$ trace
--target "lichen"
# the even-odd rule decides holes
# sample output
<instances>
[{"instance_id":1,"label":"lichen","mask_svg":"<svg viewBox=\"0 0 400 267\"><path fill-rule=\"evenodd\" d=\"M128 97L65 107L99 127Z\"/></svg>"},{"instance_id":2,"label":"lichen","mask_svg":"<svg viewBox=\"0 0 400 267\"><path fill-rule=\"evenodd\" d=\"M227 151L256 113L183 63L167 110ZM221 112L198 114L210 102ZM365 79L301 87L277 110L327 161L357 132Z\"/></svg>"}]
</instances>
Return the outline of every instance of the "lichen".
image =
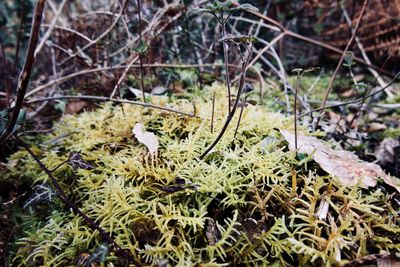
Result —
<instances>
[{"instance_id":1,"label":"lichen","mask_svg":"<svg viewBox=\"0 0 400 267\"><path fill-rule=\"evenodd\" d=\"M224 86L214 85L192 103L183 99L175 99L172 104L174 108L188 112L196 111L197 117L188 117L136 106L104 104L95 110L72 116L65 116L51 135L40 137L40 148L33 148L50 170L67 159L70 151L78 151L87 162L94 166L94 170L74 169L66 163L53 173L67 194L77 206L109 233L122 248L129 250L139 261L152 266L228 266L241 264L251 266L279 265L288 266L335 266L365 255L384 251L395 252L400 250L398 208L392 204L389 195L382 186L368 190L357 186L345 187L324 172L309 158L299 159L294 152L290 152L278 129L292 129L292 120L280 114L269 112L264 106L246 106L235 141L233 137L237 121L233 121L229 129L213 151L203 160L196 159L216 137L224 122L228 110ZM81 253L91 253L103 242L98 232L91 230L81 217L73 214L58 199L29 209L32 224L22 224L22 234L15 244L13 264L17 266L67 266L77 264ZM39 184L48 182L48 178L24 151L19 151L10 158L15 165L4 178ZM147 149L132 136L132 129L136 123L141 123L158 137L160 146L157 157L150 156ZM214 133L210 132L212 97L215 91L217 97L214 120ZM123 264L111 251L106 260L107 267ZM168 105L166 98L152 97L152 103L159 105Z\"/></svg>"}]
</instances>

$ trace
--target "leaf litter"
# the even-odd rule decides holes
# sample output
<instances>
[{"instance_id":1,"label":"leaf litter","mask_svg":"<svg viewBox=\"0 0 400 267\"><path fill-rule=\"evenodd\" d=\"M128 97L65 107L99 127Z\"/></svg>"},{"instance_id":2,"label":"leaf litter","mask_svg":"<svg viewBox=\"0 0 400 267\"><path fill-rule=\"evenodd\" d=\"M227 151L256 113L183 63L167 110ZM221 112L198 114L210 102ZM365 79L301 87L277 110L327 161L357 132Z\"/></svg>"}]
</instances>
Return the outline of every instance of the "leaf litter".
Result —
<instances>
[{"instance_id":1,"label":"leaf litter","mask_svg":"<svg viewBox=\"0 0 400 267\"><path fill-rule=\"evenodd\" d=\"M145 129L144 125L140 123L136 123L132 131L132 132L140 143L144 144L149 150L150 154L153 156L157 154L158 146L159 146L159 142L157 138L154 133L148 132Z\"/></svg>"},{"instance_id":2,"label":"leaf litter","mask_svg":"<svg viewBox=\"0 0 400 267\"><path fill-rule=\"evenodd\" d=\"M297 138L298 148L298 152L311 155L324 171L335 177L339 178L341 183L348 186L352 186L358 184L365 187L375 187L378 179L381 178L387 184L395 188L400 193L400 188L398 179L386 174L380 166L376 164L363 161L351 152L342 150L334 150L329 145L315 137L298 134ZM291 151L295 151L295 135L286 130L281 130L280 132L289 144L289 148Z\"/></svg>"}]
</instances>

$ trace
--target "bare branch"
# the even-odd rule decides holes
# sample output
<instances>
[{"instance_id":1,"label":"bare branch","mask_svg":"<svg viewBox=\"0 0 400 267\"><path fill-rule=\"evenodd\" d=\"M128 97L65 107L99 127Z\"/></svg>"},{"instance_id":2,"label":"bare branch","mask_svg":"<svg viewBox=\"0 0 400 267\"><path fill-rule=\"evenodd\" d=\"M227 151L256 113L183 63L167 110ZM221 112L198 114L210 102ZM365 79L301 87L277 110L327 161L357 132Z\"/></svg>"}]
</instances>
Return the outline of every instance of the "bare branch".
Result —
<instances>
[{"instance_id":1,"label":"bare branch","mask_svg":"<svg viewBox=\"0 0 400 267\"><path fill-rule=\"evenodd\" d=\"M13 131L13 130L17 123L20 112L22 107L26 92L29 82L35 58L34 55L39 36L40 27L43 13L44 6L46 1L44 0L38 0L35 8L32 25L26 58L24 66L19 78L17 93L17 98L15 103L15 107L6 128L0 135L0 145L9 138Z\"/></svg>"},{"instance_id":2,"label":"bare branch","mask_svg":"<svg viewBox=\"0 0 400 267\"><path fill-rule=\"evenodd\" d=\"M311 110L307 112L300 115L298 116L300 117L316 112L321 111L327 109L339 107L344 106L351 104L358 103L364 101L369 98L380 93L381 92L385 90L395 82L400 76L400 72L398 73L397 73L395 77L385 86L368 95L354 100L329 106L327 106Z\"/></svg>"},{"instance_id":3,"label":"bare branch","mask_svg":"<svg viewBox=\"0 0 400 267\"><path fill-rule=\"evenodd\" d=\"M58 19L62 11L67 0L63 0L58 9L47 31L39 44L36 49L34 57L36 58L38 54L41 50L50 36L52 32L56 25Z\"/></svg>"},{"instance_id":4,"label":"bare branch","mask_svg":"<svg viewBox=\"0 0 400 267\"><path fill-rule=\"evenodd\" d=\"M58 96L48 97L33 99L29 101L26 102L26 104L38 103L39 102L50 101L64 99L76 99L92 101L112 102L119 103L124 103L142 106L161 110L179 114L186 116L193 117L196 115L187 113L173 109L159 106L148 103L123 99L111 99L108 97L95 96L83 95L75 95L77 96L69 95L61 95L63 96Z\"/></svg>"}]
</instances>

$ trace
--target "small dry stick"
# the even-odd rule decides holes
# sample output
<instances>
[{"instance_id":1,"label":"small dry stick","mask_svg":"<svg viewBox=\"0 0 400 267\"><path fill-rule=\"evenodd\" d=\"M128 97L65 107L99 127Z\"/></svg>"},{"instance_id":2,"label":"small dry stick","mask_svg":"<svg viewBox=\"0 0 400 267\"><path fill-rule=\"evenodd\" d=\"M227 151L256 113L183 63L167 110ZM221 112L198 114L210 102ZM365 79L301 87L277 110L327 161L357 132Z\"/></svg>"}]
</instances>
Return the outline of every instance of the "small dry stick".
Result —
<instances>
[{"instance_id":1,"label":"small dry stick","mask_svg":"<svg viewBox=\"0 0 400 267\"><path fill-rule=\"evenodd\" d=\"M109 98L112 99L120 87L120 86L124 79L127 74L132 66L138 59L140 57L136 56L130 62L125 68L122 74L118 80L116 84L113 89L112 93L111 93Z\"/></svg>"},{"instance_id":2,"label":"small dry stick","mask_svg":"<svg viewBox=\"0 0 400 267\"><path fill-rule=\"evenodd\" d=\"M295 139L295 145L296 155L297 153L298 146L297 133L297 102L299 85L300 81L300 77L303 71L302 69L294 69L293 72L297 72L296 86L295 89L294 106L294 112L293 110L294 116L294 121Z\"/></svg>"},{"instance_id":3,"label":"small dry stick","mask_svg":"<svg viewBox=\"0 0 400 267\"><path fill-rule=\"evenodd\" d=\"M328 44L302 35L291 31L284 27L282 24L275 20L254 10L246 10L244 11L254 15L272 24L273 26L265 24L262 24L263 27L266 27L273 31L282 33L287 36L309 43L323 48L329 50L338 54L343 54L342 50ZM354 60L366 66L370 67L379 71L380 68L374 65L370 64L364 60L358 57L354 57ZM395 76L389 71L382 69L381 72L386 75L392 78ZM234 5L239 7L239 3L235 2Z\"/></svg>"},{"instance_id":4,"label":"small dry stick","mask_svg":"<svg viewBox=\"0 0 400 267\"><path fill-rule=\"evenodd\" d=\"M46 42L50 36L56 25L59 17L63 9L65 4L66 4L67 0L63 0L55 14L53 19L49 27L41 41L37 47L35 51L35 58L44 46Z\"/></svg>"},{"instance_id":5,"label":"small dry stick","mask_svg":"<svg viewBox=\"0 0 400 267\"><path fill-rule=\"evenodd\" d=\"M17 94L15 105L11 118L7 125L6 129L0 134L0 145L4 142L10 137L17 122L22 107L26 92L29 82L33 66L34 60L34 54L38 40L43 11L46 0L38 0L35 9L34 13L32 26L25 63L19 79Z\"/></svg>"},{"instance_id":6,"label":"small dry stick","mask_svg":"<svg viewBox=\"0 0 400 267\"><path fill-rule=\"evenodd\" d=\"M68 61L79 55L80 52L83 52L90 47L96 44L97 43L111 32L116 26L118 22L122 16L124 12L129 1L130 0L124 0L124 2L122 4L121 9L119 13L116 17L116 18L113 22L101 35L91 42L82 47L81 49L73 54L72 55L61 62L61 64L65 64Z\"/></svg>"},{"instance_id":7,"label":"small dry stick","mask_svg":"<svg viewBox=\"0 0 400 267\"><path fill-rule=\"evenodd\" d=\"M223 40L226 36L227 35L226 30L226 25L229 19L232 14L229 14L225 19L224 15L224 11L222 11L219 18L217 14L213 13L212 14L216 19L221 26L222 28L222 34L221 32L222 38L221 37L222 42L225 68L225 77L228 93L228 112L231 112L231 83L229 73L229 44Z\"/></svg>"},{"instance_id":8,"label":"small dry stick","mask_svg":"<svg viewBox=\"0 0 400 267\"><path fill-rule=\"evenodd\" d=\"M124 99L111 99L108 97L95 96L85 95L61 95L63 96L58 96L39 98L30 100L25 102L26 104L30 104L40 102L41 102L64 99L77 99L91 101L113 102L118 103L124 103L146 107L157 109L164 111L175 113L182 115L192 117L196 117L194 116L196 115L187 113L173 109L159 106L148 103L141 102Z\"/></svg>"},{"instance_id":9,"label":"small dry stick","mask_svg":"<svg viewBox=\"0 0 400 267\"><path fill-rule=\"evenodd\" d=\"M400 72L398 72L394 78L385 86L366 96L361 97L357 99L350 101L329 106L326 106L322 108L319 108L308 111L300 115L299 117L302 117L306 115L314 113L314 112L323 111L323 110L333 108L345 106L351 104L358 103L364 101L369 98L373 96L382 92L392 85L400 76Z\"/></svg>"},{"instance_id":10,"label":"small dry stick","mask_svg":"<svg viewBox=\"0 0 400 267\"><path fill-rule=\"evenodd\" d=\"M136 57L127 65L118 65L111 67L102 67L91 69L85 69L59 78L48 82L48 83L39 86L29 91L26 95L27 98L47 88L60 84L64 83L69 80L76 77L92 73L107 71L113 69L124 69L123 74L122 74L114 88L110 98L114 98L113 97L119 86L128 72L130 68L139 68L140 66L134 64L138 57ZM172 64L144 64L143 66L147 68L195 68L201 66L197 64L191 65L186 64L182 65ZM203 64L202 67L219 67L224 66L221 64ZM235 68L241 68L236 65L230 65L230 67Z\"/></svg>"},{"instance_id":11,"label":"small dry stick","mask_svg":"<svg viewBox=\"0 0 400 267\"><path fill-rule=\"evenodd\" d=\"M235 131L234 135L233 140L234 141L236 137L240 124L243 113L245 106L244 102L242 106L241 105L241 109L240 111L238 120Z\"/></svg>"},{"instance_id":12,"label":"small dry stick","mask_svg":"<svg viewBox=\"0 0 400 267\"><path fill-rule=\"evenodd\" d=\"M231 89L230 84L229 67L229 63L228 44L224 41L222 41L224 56L224 60L226 75L226 83L228 91L228 112L232 111L231 110ZM222 19L222 31L223 39L226 35L226 22L223 21L223 16Z\"/></svg>"}]
</instances>

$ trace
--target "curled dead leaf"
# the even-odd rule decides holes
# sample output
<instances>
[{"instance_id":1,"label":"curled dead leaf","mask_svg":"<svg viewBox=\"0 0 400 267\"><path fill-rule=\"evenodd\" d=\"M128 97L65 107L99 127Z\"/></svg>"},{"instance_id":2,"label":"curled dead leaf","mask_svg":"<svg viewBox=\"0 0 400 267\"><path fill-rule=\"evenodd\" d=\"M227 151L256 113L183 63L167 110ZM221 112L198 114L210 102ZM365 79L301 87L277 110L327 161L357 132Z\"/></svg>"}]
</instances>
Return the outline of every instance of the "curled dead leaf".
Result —
<instances>
[{"instance_id":1,"label":"curled dead leaf","mask_svg":"<svg viewBox=\"0 0 400 267\"><path fill-rule=\"evenodd\" d=\"M159 146L159 142L157 138L154 134L155 133L148 132L145 130L144 125L140 123L136 123L132 131L132 132L140 143L144 144L149 150L150 154L153 156L157 154L158 146Z\"/></svg>"},{"instance_id":2,"label":"curled dead leaf","mask_svg":"<svg viewBox=\"0 0 400 267\"><path fill-rule=\"evenodd\" d=\"M375 151L375 155L378 161L383 164L392 163L394 163L395 159L395 148L399 146L400 146L400 144L399 140L392 138L385 138L379 145Z\"/></svg>"},{"instance_id":3,"label":"curled dead leaf","mask_svg":"<svg viewBox=\"0 0 400 267\"><path fill-rule=\"evenodd\" d=\"M380 267L400 267L400 260L398 258L392 257L386 257L388 258L377 259L377 266Z\"/></svg>"},{"instance_id":4,"label":"curled dead leaf","mask_svg":"<svg viewBox=\"0 0 400 267\"><path fill-rule=\"evenodd\" d=\"M301 135L298 135L297 140L298 148L298 152L312 155L314 159L320 166L324 170L331 175L339 178L339 179L342 184L350 186L358 184L365 187L372 187L376 185L378 178L382 178L385 183L395 188L400 193L400 188L398 179L386 174L381 167L376 164L362 161L354 154L348 151L338 151L334 150L328 145L322 141L314 137ZM285 130L280 130L281 133L289 144L289 149L293 151L295 150L295 135Z\"/></svg>"}]
</instances>

